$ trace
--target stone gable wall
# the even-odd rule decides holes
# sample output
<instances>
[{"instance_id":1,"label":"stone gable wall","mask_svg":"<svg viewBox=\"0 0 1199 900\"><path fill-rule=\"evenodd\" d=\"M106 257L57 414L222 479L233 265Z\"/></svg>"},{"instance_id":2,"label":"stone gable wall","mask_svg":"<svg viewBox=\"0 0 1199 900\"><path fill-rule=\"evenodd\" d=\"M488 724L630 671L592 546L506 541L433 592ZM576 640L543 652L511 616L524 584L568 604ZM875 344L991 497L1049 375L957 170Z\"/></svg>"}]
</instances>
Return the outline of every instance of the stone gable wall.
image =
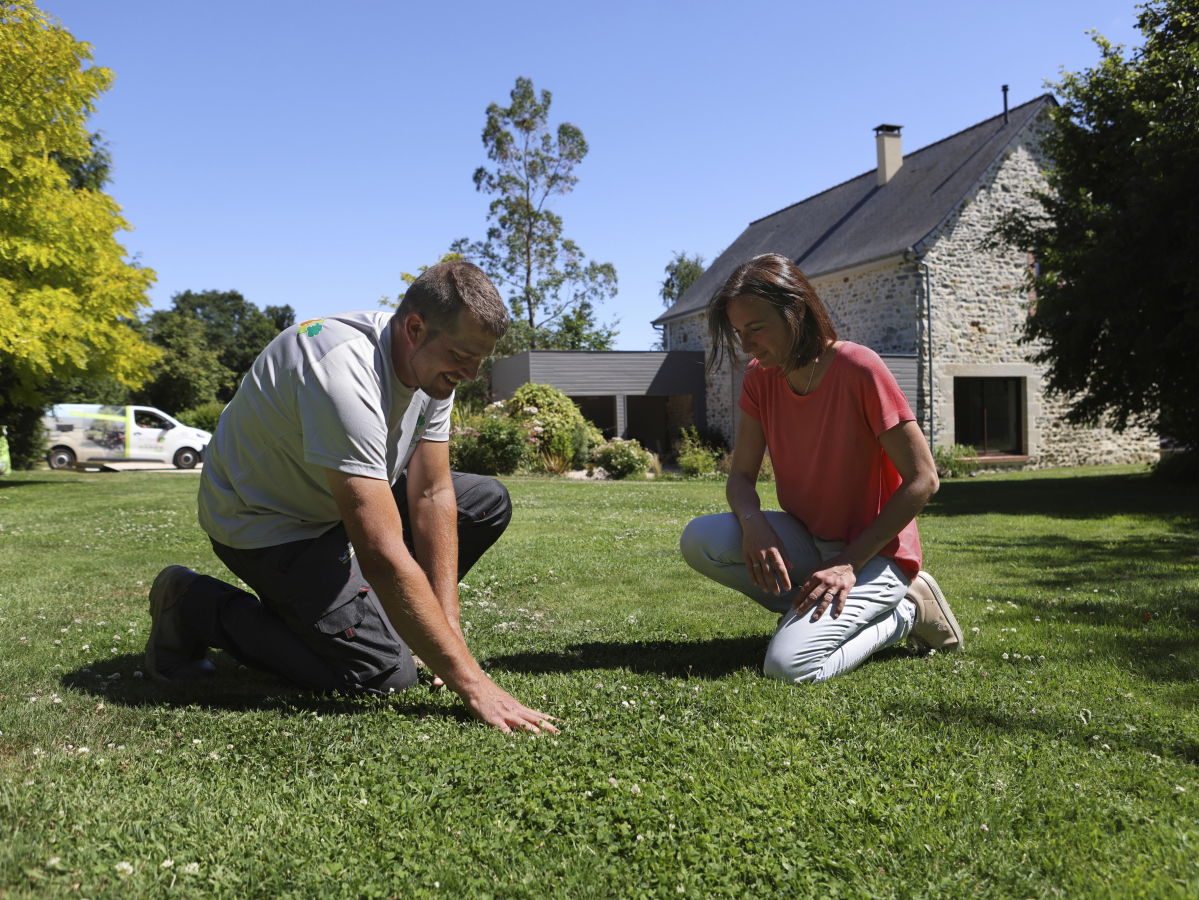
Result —
<instances>
[{"instance_id":1,"label":"stone gable wall","mask_svg":"<svg viewBox=\"0 0 1199 900\"><path fill-rule=\"evenodd\" d=\"M1047 110L1042 112L984 175L969 196L935 235L925 259L931 270L934 414L935 444L946 445L954 443L953 377L1020 377L1025 379L1025 442L1030 467L1108 463L1146 462L1157 458L1157 440L1145 429L1131 429L1119 436L1109 429L1070 426L1061 418L1068 404L1064 398L1047 398L1043 386L1044 366L1028 362L1036 346L1018 343L1030 308L1023 281L1029 260L1026 254L1012 250L983 250L981 245L991 228L1009 209L1037 207L1027 192L1047 185L1043 174L1047 161L1041 149L1041 140L1052 126ZM927 373L927 336L921 336L921 371Z\"/></svg>"}]
</instances>

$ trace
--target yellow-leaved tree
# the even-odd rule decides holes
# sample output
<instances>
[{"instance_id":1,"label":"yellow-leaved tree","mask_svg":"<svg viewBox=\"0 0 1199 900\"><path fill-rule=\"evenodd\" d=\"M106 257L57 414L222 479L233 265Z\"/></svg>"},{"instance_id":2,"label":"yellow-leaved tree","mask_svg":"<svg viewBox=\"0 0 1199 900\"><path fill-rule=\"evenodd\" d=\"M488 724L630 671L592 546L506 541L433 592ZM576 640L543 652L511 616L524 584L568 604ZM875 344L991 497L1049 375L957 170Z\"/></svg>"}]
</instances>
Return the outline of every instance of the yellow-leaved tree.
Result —
<instances>
[{"instance_id":1,"label":"yellow-leaved tree","mask_svg":"<svg viewBox=\"0 0 1199 900\"><path fill-rule=\"evenodd\" d=\"M70 173L78 173L95 153L86 124L97 97L112 85L113 72L91 64L91 48L74 37L30 0L0 0L0 424L8 424L15 464L37 455L36 448L24 446L27 438L34 441L46 384L51 378L114 378L132 387L141 384L159 353L130 326L139 308L148 305L146 293L156 274L131 262L115 233L130 229L114 199Z\"/></svg>"}]
</instances>

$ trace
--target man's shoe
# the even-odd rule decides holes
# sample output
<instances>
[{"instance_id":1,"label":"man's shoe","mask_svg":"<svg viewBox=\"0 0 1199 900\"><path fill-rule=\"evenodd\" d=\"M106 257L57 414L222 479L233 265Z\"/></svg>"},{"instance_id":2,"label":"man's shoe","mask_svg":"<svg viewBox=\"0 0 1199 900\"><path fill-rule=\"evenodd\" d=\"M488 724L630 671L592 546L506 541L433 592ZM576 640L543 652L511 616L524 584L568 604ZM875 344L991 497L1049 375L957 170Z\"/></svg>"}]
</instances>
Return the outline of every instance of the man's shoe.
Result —
<instances>
[{"instance_id":1,"label":"man's shoe","mask_svg":"<svg viewBox=\"0 0 1199 900\"><path fill-rule=\"evenodd\" d=\"M909 643L919 652L957 652L964 648L964 636L941 589L933 577L925 571L920 571L910 585L906 598L912 601L917 611L917 618L908 637Z\"/></svg>"},{"instance_id":2,"label":"man's shoe","mask_svg":"<svg viewBox=\"0 0 1199 900\"><path fill-rule=\"evenodd\" d=\"M180 599L199 574L178 564L163 569L155 579L149 594L152 623L151 632L145 648L146 664L152 678L165 681L202 679L215 675L215 667L206 657L207 649L188 636L182 621Z\"/></svg>"}]
</instances>

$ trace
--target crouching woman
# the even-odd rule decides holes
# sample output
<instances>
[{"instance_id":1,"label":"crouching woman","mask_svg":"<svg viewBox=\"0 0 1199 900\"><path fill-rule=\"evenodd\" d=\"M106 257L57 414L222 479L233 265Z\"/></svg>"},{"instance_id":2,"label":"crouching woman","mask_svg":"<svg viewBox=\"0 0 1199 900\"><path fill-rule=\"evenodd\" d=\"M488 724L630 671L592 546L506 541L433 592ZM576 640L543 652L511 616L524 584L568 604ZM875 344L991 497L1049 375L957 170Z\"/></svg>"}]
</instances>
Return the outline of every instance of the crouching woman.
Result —
<instances>
[{"instance_id":1,"label":"crouching woman","mask_svg":"<svg viewBox=\"0 0 1199 900\"><path fill-rule=\"evenodd\" d=\"M915 517L940 486L930 449L897 382L875 351L848 341L839 341L823 303L798 267L784 256L767 253L739 266L708 304L707 320L714 347L710 367L739 350L750 356L739 404L742 412L725 493L732 512L696 518L682 532L681 551L688 564L703 575L746 595L781 617L763 663L766 676L790 682L821 682L853 669L878 650L908 639L920 650L954 651L963 648L963 635L936 581L921 569L921 550ZM781 512L762 512L755 484L766 450L770 450Z\"/></svg>"}]
</instances>

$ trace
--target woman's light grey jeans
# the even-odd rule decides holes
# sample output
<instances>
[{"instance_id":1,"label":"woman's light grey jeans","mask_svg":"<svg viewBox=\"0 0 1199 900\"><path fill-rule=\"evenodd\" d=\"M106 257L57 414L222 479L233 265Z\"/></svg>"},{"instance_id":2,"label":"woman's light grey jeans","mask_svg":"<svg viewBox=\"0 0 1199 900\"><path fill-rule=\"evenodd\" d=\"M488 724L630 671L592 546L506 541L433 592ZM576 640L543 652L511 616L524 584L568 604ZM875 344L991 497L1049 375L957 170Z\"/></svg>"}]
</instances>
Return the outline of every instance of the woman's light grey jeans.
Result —
<instances>
[{"instance_id":1,"label":"woman's light grey jeans","mask_svg":"<svg viewBox=\"0 0 1199 900\"><path fill-rule=\"evenodd\" d=\"M780 617L775 635L768 646L763 669L767 677L794 683L819 683L854 669L876 651L905 640L915 620L915 607L903 600L910 582L892 560L876 555L860 571L840 616L834 619L831 608L815 623L809 614L799 618L790 605L807 576L823 561L844 550L845 543L812 536L800 520L786 512L765 512L768 521L781 540L794 567L789 572L792 589L778 597L753 585L743 558L743 532L739 521L732 512L706 516L690 521L679 539L683 558L696 571L747 596Z\"/></svg>"}]
</instances>

